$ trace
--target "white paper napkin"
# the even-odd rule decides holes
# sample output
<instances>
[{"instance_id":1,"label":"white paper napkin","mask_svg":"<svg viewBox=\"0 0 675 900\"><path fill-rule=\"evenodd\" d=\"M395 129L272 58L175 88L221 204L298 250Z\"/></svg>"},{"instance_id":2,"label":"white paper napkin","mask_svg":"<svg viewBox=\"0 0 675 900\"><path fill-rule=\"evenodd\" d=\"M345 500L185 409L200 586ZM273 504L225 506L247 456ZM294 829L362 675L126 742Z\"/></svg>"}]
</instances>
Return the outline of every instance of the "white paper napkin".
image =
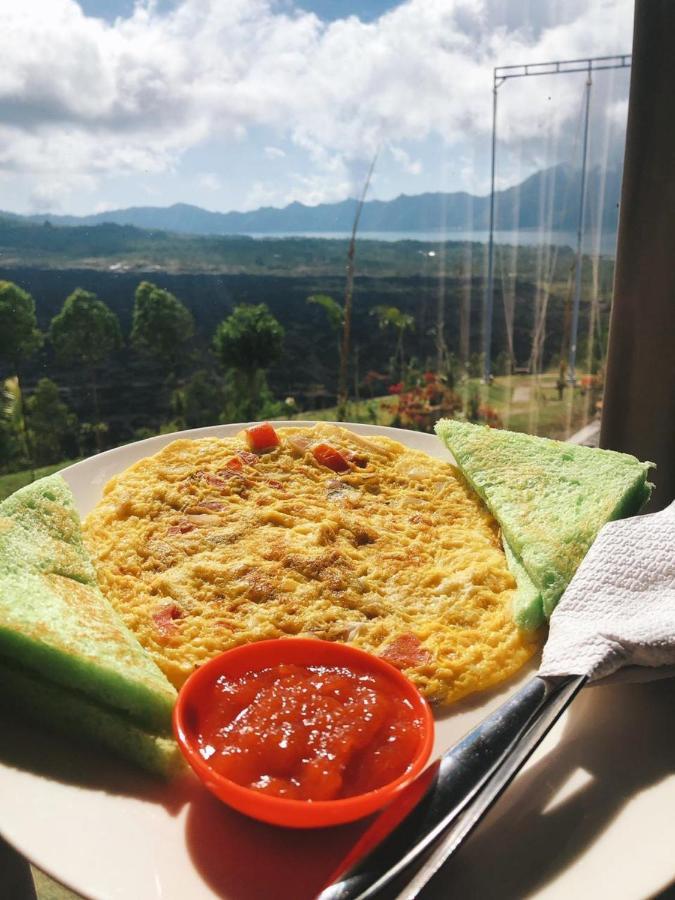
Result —
<instances>
[{"instance_id":1,"label":"white paper napkin","mask_svg":"<svg viewBox=\"0 0 675 900\"><path fill-rule=\"evenodd\" d=\"M604 526L554 611L539 673L545 676L587 674L593 682L627 666L659 667L675 665L675 502L659 513L616 521Z\"/></svg>"}]
</instances>

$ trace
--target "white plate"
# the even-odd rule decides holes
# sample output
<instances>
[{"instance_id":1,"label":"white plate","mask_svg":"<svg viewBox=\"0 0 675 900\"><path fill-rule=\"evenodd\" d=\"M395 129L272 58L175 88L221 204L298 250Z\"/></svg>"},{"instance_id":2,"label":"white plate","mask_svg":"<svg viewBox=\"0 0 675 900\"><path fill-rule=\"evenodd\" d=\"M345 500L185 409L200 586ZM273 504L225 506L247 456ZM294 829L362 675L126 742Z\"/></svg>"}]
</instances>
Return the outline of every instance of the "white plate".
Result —
<instances>
[{"instance_id":1,"label":"white plate","mask_svg":"<svg viewBox=\"0 0 675 900\"><path fill-rule=\"evenodd\" d=\"M234 900L309 900L361 831L361 824L311 832L296 832L264 826L228 810L190 778L180 785L161 785L124 766L42 735L39 731L0 720L0 833L40 869L86 897L126 900L198 900L216 897ZM425 893L426 898L442 897L567 900L571 897L610 897L614 900L643 900L675 881L675 680L647 684L617 685L585 690L547 739L528 766L456 858ZM83 516L94 506L106 481L138 459L155 452L177 436L169 434L109 451L63 470ZM437 722L437 751L449 747L529 675L501 690L462 704ZM385 434L440 458L449 458L434 436L373 426L349 426L363 434ZM240 430L241 425L185 431L178 437L224 436Z\"/></svg>"}]
</instances>

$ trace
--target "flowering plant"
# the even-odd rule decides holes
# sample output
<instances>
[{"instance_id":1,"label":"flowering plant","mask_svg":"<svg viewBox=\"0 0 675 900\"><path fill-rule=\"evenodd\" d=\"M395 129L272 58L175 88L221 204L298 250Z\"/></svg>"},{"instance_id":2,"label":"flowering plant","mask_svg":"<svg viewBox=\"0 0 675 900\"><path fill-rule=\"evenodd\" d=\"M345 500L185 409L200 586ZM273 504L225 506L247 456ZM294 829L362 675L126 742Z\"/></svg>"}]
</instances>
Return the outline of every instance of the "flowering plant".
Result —
<instances>
[{"instance_id":1,"label":"flowering plant","mask_svg":"<svg viewBox=\"0 0 675 900\"><path fill-rule=\"evenodd\" d=\"M388 389L390 394L396 395L397 399L389 404L388 408L394 413L394 425L430 432L438 419L444 417L451 417L462 410L462 402L460 397L448 387L441 377L432 372L424 372L420 383L406 390L402 383L392 384Z\"/></svg>"}]
</instances>

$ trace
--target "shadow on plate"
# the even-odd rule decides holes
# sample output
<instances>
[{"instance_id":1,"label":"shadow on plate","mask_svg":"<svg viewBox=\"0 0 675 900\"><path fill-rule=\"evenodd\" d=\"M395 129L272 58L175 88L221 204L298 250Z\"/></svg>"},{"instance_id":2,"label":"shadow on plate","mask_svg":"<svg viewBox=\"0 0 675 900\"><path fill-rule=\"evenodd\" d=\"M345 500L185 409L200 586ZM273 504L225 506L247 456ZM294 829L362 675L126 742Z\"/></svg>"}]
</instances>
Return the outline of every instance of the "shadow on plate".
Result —
<instances>
[{"instance_id":1,"label":"shadow on plate","mask_svg":"<svg viewBox=\"0 0 675 900\"><path fill-rule=\"evenodd\" d=\"M162 805L172 816L177 814L195 793L196 780L189 771L169 783L145 774L135 767L113 756L103 749L69 740L36 726L17 720L3 709L0 713L0 764L63 783L115 795L131 796Z\"/></svg>"},{"instance_id":2,"label":"shadow on plate","mask_svg":"<svg viewBox=\"0 0 675 900\"><path fill-rule=\"evenodd\" d=\"M202 877L216 895L238 900L310 900L318 894L345 855L361 835L371 820L330 828L305 830L274 827L250 819L230 809L204 790L194 797L189 809L186 824L186 842L192 861Z\"/></svg>"},{"instance_id":3,"label":"shadow on plate","mask_svg":"<svg viewBox=\"0 0 675 900\"><path fill-rule=\"evenodd\" d=\"M642 791L675 773L675 680L639 684L594 687L583 691L571 706L560 743L543 758L525 770L457 854L430 883L421 896L426 900L445 900L450 895L469 900L519 900L537 893L588 850L626 805ZM580 769L585 776L580 786L568 794L563 788ZM672 871L664 873L664 883L651 885L657 897L675 875L675 856ZM637 826L634 836L636 849L645 835ZM662 835L662 840L673 842L674 832ZM609 892L613 873L607 872Z\"/></svg>"},{"instance_id":4,"label":"shadow on plate","mask_svg":"<svg viewBox=\"0 0 675 900\"><path fill-rule=\"evenodd\" d=\"M174 816L187 804L186 843L194 865L216 896L224 896L237 900L309 900L317 894L370 820L330 829L294 830L266 826L230 810L205 790L191 772L169 784L142 774L101 750L83 746L17 721L9 720L4 714L0 719L0 764L66 784L115 795L130 796L161 805ZM3 896L0 876L0 900Z\"/></svg>"}]
</instances>

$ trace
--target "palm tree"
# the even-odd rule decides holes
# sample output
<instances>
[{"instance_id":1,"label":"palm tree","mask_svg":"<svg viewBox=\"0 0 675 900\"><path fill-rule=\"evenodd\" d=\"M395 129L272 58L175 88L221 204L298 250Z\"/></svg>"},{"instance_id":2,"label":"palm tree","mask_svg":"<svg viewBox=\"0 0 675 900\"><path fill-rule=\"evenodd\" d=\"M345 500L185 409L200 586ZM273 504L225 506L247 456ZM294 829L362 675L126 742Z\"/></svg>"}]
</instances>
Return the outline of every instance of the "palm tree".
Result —
<instances>
[{"instance_id":1,"label":"palm tree","mask_svg":"<svg viewBox=\"0 0 675 900\"><path fill-rule=\"evenodd\" d=\"M380 329L394 328L397 334L396 348L394 358L398 360L400 377L401 382L404 382L405 372L405 360L403 342L404 333L408 330L413 330L415 326L415 321L413 316L403 312L398 307L381 305L374 308L370 313L377 316Z\"/></svg>"}]
</instances>

